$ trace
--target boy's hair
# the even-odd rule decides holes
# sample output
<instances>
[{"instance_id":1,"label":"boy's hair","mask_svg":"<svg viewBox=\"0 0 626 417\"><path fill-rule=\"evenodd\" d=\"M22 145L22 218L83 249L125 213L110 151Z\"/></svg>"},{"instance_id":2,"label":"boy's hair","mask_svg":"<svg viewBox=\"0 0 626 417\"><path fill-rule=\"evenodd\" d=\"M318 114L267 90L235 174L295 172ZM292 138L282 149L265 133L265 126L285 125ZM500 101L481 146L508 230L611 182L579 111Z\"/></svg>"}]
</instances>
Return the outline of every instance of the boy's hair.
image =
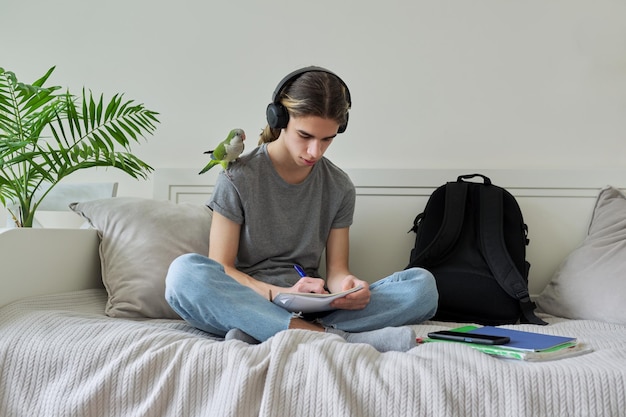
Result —
<instances>
[{"instance_id":1,"label":"boy's hair","mask_svg":"<svg viewBox=\"0 0 626 417\"><path fill-rule=\"evenodd\" d=\"M334 74L324 71L312 70L301 74L281 91L275 101L283 106L291 117L316 116L323 118L335 120L341 127L347 124L350 105L349 91L341 79ZM262 132L260 136L259 144L275 141L279 136L282 128L273 128L268 124Z\"/></svg>"}]
</instances>

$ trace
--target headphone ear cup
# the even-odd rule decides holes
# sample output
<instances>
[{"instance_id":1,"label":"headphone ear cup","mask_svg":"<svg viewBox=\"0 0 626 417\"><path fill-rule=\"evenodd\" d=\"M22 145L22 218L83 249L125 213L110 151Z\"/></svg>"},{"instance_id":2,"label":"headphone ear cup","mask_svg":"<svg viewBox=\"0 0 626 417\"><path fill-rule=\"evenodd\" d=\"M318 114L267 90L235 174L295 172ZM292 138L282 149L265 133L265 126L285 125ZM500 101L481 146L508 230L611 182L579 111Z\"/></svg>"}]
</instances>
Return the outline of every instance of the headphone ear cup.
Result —
<instances>
[{"instance_id":1,"label":"headphone ear cup","mask_svg":"<svg viewBox=\"0 0 626 417\"><path fill-rule=\"evenodd\" d=\"M267 107L266 112L266 116L269 127L273 129L281 129L286 128L289 120L289 115L287 111L283 105L279 103L270 103Z\"/></svg>"},{"instance_id":2,"label":"headphone ear cup","mask_svg":"<svg viewBox=\"0 0 626 417\"><path fill-rule=\"evenodd\" d=\"M338 134L344 133L346 131L348 123L349 115L349 113L346 114L346 119L345 123L339 126L338 130Z\"/></svg>"}]
</instances>

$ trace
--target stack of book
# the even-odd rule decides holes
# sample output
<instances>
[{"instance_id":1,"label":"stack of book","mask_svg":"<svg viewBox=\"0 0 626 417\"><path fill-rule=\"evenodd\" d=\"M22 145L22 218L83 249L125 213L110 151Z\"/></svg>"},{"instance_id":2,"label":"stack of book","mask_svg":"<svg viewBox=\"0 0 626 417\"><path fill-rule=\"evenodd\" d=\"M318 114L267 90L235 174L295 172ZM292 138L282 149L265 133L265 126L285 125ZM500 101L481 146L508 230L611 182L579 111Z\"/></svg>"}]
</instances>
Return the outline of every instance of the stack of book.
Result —
<instances>
[{"instance_id":1,"label":"stack of book","mask_svg":"<svg viewBox=\"0 0 626 417\"><path fill-rule=\"evenodd\" d=\"M578 342L576 338L550 335L532 332L528 332L497 327L489 326L480 327L476 326L465 326L451 330L470 336L478 334L496 336L504 336L510 339L508 343L498 345L458 342L451 343L463 343L475 349L493 356L528 361L540 361L560 359L580 355L592 351L590 347ZM427 338L423 342L439 342L442 340Z\"/></svg>"}]
</instances>

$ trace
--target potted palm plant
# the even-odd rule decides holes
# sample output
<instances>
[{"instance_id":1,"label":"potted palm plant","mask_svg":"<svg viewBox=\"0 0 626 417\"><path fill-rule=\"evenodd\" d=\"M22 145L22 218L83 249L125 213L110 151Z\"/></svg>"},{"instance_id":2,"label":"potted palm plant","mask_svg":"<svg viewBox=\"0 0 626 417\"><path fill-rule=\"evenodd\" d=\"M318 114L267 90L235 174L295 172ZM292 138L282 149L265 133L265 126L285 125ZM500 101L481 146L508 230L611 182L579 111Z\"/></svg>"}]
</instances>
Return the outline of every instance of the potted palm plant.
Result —
<instances>
[{"instance_id":1,"label":"potted palm plant","mask_svg":"<svg viewBox=\"0 0 626 417\"><path fill-rule=\"evenodd\" d=\"M63 179L79 170L96 167L111 167L116 168L135 178L146 178L153 168L131 153L131 143L138 142L148 134L153 134L159 121L158 114L131 100L125 100L122 94L115 94L106 104L101 94L98 98L83 88L80 98L57 86L44 86L56 67L52 67L42 77L31 84L19 82L15 74L0 67L0 203L9 210L9 214L18 227L32 227L34 216L38 206L50 190Z\"/></svg>"}]
</instances>

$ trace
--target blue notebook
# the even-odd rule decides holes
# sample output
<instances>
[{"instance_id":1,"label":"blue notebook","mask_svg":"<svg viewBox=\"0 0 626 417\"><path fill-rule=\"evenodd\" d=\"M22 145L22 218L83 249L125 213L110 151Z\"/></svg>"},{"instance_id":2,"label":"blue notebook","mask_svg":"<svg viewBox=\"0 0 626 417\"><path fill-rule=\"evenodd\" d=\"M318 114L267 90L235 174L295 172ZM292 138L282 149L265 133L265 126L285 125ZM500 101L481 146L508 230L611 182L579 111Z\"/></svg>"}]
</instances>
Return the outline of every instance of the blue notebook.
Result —
<instances>
[{"instance_id":1,"label":"blue notebook","mask_svg":"<svg viewBox=\"0 0 626 417\"><path fill-rule=\"evenodd\" d=\"M538 333L521 331L504 328L489 326L484 326L472 330L467 333L471 333L501 336L508 336L511 342L499 346L518 350L539 352L555 348L562 345L569 346L577 342L576 338L542 334Z\"/></svg>"}]
</instances>

